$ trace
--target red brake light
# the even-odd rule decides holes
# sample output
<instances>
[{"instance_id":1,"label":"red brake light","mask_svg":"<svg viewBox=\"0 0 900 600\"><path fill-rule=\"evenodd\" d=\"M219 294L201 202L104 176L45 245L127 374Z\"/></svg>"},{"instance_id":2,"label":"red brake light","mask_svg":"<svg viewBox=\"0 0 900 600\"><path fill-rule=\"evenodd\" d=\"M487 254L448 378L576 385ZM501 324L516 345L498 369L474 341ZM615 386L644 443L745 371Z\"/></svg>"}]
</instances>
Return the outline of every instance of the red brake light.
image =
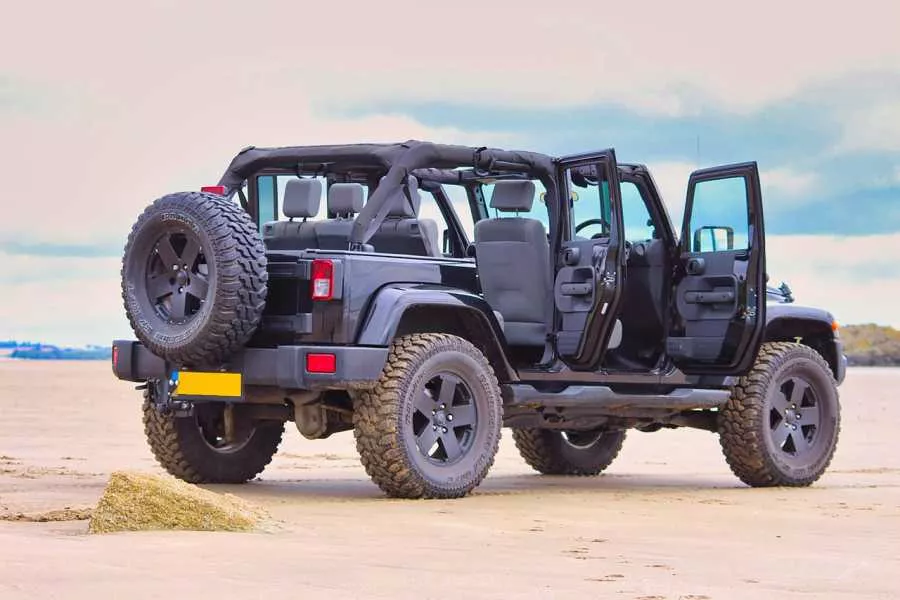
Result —
<instances>
[{"instance_id":1,"label":"red brake light","mask_svg":"<svg viewBox=\"0 0 900 600\"><path fill-rule=\"evenodd\" d=\"M115 345L113 345L112 350L112 364L114 368L117 368L118 364L119 354L119 347Z\"/></svg>"},{"instance_id":2,"label":"red brake light","mask_svg":"<svg viewBox=\"0 0 900 600\"><path fill-rule=\"evenodd\" d=\"M201 192L208 193L216 194L224 197L225 191L225 186L216 185L214 186L205 186L201 187Z\"/></svg>"},{"instance_id":3,"label":"red brake light","mask_svg":"<svg viewBox=\"0 0 900 600\"><path fill-rule=\"evenodd\" d=\"M336 372L336 356L333 354L313 354L311 353L306 355L306 370L310 373L317 373L332 374Z\"/></svg>"},{"instance_id":4,"label":"red brake light","mask_svg":"<svg viewBox=\"0 0 900 600\"><path fill-rule=\"evenodd\" d=\"M311 274L311 279L312 299L323 301L331 300L333 298L334 276L334 269L332 260L322 259L316 259L312 261Z\"/></svg>"}]
</instances>

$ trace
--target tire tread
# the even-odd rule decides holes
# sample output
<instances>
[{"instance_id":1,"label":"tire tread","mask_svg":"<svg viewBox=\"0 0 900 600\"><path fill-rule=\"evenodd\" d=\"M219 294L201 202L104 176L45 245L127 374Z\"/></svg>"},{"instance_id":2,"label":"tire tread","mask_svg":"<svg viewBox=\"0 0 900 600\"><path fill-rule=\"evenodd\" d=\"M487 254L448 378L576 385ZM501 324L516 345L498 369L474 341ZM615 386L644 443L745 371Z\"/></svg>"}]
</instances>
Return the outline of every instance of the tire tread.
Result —
<instances>
[{"instance_id":1,"label":"tire tread","mask_svg":"<svg viewBox=\"0 0 900 600\"><path fill-rule=\"evenodd\" d=\"M153 404L148 390L145 390L142 410L145 435L152 452L158 463L170 474L189 483L243 483L252 479L262 472L271 461L282 439L284 426L277 427L271 422L257 430L247 445L239 451L240 456L229 456L227 464L212 464L207 453L198 452L199 430L195 439L187 439L183 429L178 426L177 417L161 414Z\"/></svg>"},{"instance_id":2,"label":"tire tread","mask_svg":"<svg viewBox=\"0 0 900 600\"><path fill-rule=\"evenodd\" d=\"M595 462L589 466L577 465L570 461L562 454L560 444L564 443L561 432L553 430L533 428L513 429L513 437L517 450L526 463L535 470L546 475L596 476L609 467L621 451L626 436L624 431L607 432L611 435L612 444L606 445Z\"/></svg>"},{"instance_id":3,"label":"tire tread","mask_svg":"<svg viewBox=\"0 0 900 600\"><path fill-rule=\"evenodd\" d=\"M727 403L719 412L719 439L726 461L734 474L746 484L755 487L785 486L796 487L808 486L817 480L830 464L840 432L840 412L836 412L835 441L823 466L815 472L805 477L794 478L782 472L772 461L767 450L764 430L760 425L763 421L767 391L773 383L774 373L793 356L801 355L828 374L836 399L838 394L831 370L822 356L813 349L803 344L790 342L769 342L762 345L756 363L748 374L740 378Z\"/></svg>"},{"instance_id":4,"label":"tire tread","mask_svg":"<svg viewBox=\"0 0 900 600\"><path fill-rule=\"evenodd\" d=\"M418 473L404 450L401 428L401 406L397 400L416 365L433 352L451 349L466 353L480 363L485 372L490 374L490 382L497 400L494 404L498 421L502 418L499 385L493 371L484 355L468 341L452 335L437 333L421 333L403 336L394 340L381 376L372 388L356 391L354 405L354 435L361 462L370 478L389 496L401 498L458 498L466 495L482 481L493 463L499 444L499 434L495 439L489 460L474 480L465 481L451 487L440 487L432 485Z\"/></svg>"},{"instance_id":5,"label":"tire tread","mask_svg":"<svg viewBox=\"0 0 900 600\"><path fill-rule=\"evenodd\" d=\"M145 209L134 225L126 243L121 271L122 283L122 297L131 327L141 342L155 354L173 363L192 366L220 364L245 345L255 331L261 319L265 305L268 278L265 248L251 219L243 209L220 196L198 192L182 192L161 197ZM129 257L137 237L150 219L163 210L179 210L188 213L202 224L213 243L217 272L217 282L209 318L202 331L189 343L175 348L161 344L144 334L129 307L126 273Z\"/></svg>"}]
</instances>

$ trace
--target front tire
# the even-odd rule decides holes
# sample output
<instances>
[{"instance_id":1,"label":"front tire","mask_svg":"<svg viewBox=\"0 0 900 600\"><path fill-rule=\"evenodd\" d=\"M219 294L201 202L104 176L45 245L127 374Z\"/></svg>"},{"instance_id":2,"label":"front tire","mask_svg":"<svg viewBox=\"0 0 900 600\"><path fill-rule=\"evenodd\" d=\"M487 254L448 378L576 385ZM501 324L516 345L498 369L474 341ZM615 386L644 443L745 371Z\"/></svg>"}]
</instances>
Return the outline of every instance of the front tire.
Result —
<instances>
[{"instance_id":1,"label":"front tire","mask_svg":"<svg viewBox=\"0 0 900 600\"><path fill-rule=\"evenodd\" d=\"M746 484L756 487L781 486L807 486L818 480L830 464L838 441L840 426L840 408L838 391L832 373L822 357L810 347L797 343L775 342L762 345L756 364L750 373L740 379L725 407L718 412L720 442L727 461L734 474Z\"/></svg>"},{"instance_id":2,"label":"front tire","mask_svg":"<svg viewBox=\"0 0 900 600\"><path fill-rule=\"evenodd\" d=\"M188 417L177 417L159 412L146 391L143 406L143 419L147 440L155 457L161 466L172 475L190 483L243 483L256 477L269 464L281 441L285 424L280 421L261 421L253 422L237 419L235 423L234 439L228 442L222 435L222 406L216 403L196 404L194 416Z\"/></svg>"},{"instance_id":3,"label":"front tire","mask_svg":"<svg viewBox=\"0 0 900 600\"><path fill-rule=\"evenodd\" d=\"M626 430L603 430L583 432L566 432L544 429L517 429L512 432L514 440L521 457L535 470L546 475L568 475L591 476L599 474L607 468L619 454L626 436Z\"/></svg>"},{"instance_id":4,"label":"front tire","mask_svg":"<svg viewBox=\"0 0 900 600\"><path fill-rule=\"evenodd\" d=\"M480 484L492 465L499 445L502 422L502 402L498 383L491 367L484 355L468 341L452 335L427 333L403 336L394 341L381 377L372 389L357 392L354 399L354 433L362 464L373 481L389 496L401 498L455 498L464 496Z\"/></svg>"}]
</instances>

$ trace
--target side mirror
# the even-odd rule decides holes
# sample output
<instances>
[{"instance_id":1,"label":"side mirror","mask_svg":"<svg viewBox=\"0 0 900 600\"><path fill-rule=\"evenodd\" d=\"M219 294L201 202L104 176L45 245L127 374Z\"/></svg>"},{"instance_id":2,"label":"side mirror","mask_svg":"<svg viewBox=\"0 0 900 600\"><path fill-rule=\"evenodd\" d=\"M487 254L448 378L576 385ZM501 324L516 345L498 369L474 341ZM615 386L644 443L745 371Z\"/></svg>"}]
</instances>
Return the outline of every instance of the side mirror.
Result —
<instances>
[{"instance_id":1,"label":"side mirror","mask_svg":"<svg viewBox=\"0 0 900 600\"><path fill-rule=\"evenodd\" d=\"M442 250L443 254L447 255L451 254L450 242L449 231L448 229L444 229L442 233Z\"/></svg>"},{"instance_id":2,"label":"side mirror","mask_svg":"<svg viewBox=\"0 0 900 600\"><path fill-rule=\"evenodd\" d=\"M695 231L693 237L693 252L706 252L729 251L734 249L734 228L725 226L702 226Z\"/></svg>"}]
</instances>

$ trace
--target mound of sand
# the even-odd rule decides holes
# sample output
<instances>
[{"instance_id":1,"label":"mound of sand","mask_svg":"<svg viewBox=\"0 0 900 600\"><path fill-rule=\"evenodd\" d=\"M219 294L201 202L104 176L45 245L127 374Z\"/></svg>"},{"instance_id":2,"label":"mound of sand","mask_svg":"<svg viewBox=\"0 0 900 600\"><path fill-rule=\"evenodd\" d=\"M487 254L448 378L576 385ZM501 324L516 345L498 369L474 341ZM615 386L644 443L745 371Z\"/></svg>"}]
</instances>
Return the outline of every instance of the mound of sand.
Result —
<instances>
[{"instance_id":1,"label":"mound of sand","mask_svg":"<svg viewBox=\"0 0 900 600\"><path fill-rule=\"evenodd\" d=\"M263 511L230 494L218 494L170 477L130 472L114 472L101 498L91 516L89 527L90 533L104 533L122 531L161 530L239 531L249 531L258 527L266 516Z\"/></svg>"}]
</instances>

